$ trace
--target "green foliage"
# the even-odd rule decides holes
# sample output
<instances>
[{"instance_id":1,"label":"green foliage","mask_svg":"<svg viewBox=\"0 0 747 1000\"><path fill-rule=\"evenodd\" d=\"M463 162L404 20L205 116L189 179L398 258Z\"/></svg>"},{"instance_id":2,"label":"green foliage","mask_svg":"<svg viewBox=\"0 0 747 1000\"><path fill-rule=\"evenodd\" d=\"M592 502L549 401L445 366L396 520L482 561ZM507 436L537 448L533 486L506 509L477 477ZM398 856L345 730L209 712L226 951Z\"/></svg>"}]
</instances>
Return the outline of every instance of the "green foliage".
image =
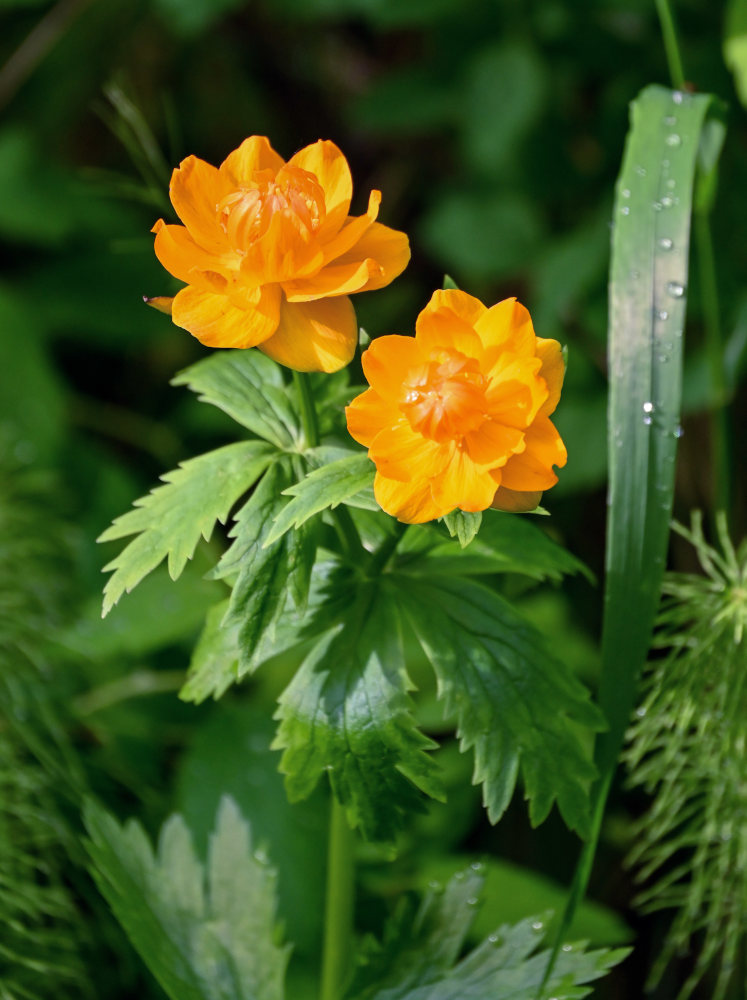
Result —
<instances>
[{"instance_id":1,"label":"green foliage","mask_svg":"<svg viewBox=\"0 0 747 1000\"><path fill-rule=\"evenodd\" d=\"M496 823L509 804L521 768L533 824L544 821L555 799L567 824L586 836L589 827L588 790L595 772L582 736L585 729L600 729L600 718L586 691L567 666L554 659L545 640L501 597L479 584L458 577L437 575L432 570L427 580L400 576L398 599L436 673L445 713L457 715L457 730L463 749L475 751L474 780L483 784L483 798L491 821Z\"/></svg>"},{"instance_id":2,"label":"green foliage","mask_svg":"<svg viewBox=\"0 0 747 1000\"><path fill-rule=\"evenodd\" d=\"M655 796L652 805L638 825L630 860L638 869L638 881L654 882L639 894L638 905L646 912L662 909L676 910L668 937L651 972L651 986L660 980L669 961L694 946L699 949L695 968L678 994L679 1000L689 998L712 964L719 966L711 995L716 1000L729 996L729 984L739 974L737 956L747 942L747 828L745 723L747 708L747 541L734 551L723 516L719 520L719 550L706 544L700 516L694 516L691 532L677 525L677 531L692 543L705 575L671 573L665 578L655 646L667 653L648 664L643 697L628 733L629 744L626 753L630 783Z\"/></svg>"},{"instance_id":3,"label":"green foliage","mask_svg":"<svg viewBox=\"0 0 747 1000\"><path fill-rule=\"evenodd\" d=\"M346 997L352 1000L460 1000L536 1000L549 952L537 950L543 939L544 920L530 918L512 926L501 925L479 946L462 957L462 951L476 912L483 883L480 864L474 864L472 868L453 877L444 889L428 891L417 910L406 904L389 924L382 945L370 949L368 964L361 969ZM583 944L566 946L542 997L565 1000L587 996L591 991L583 985L601 977L627 954L625 949L585 952Z\"/></svg>"},{"instance_id":4,"label":"green foliage","mask_svg":"<svg viewBox=\"0 0 747 1000\"><path fill-rule=\"evenodd\" d=\"M332 509L372 484L374 472L373 464L365 453L357 452L313 470L300 482L283 490L284 494L294 497L276 516L273 526L263 543L266 548L293 528L298 529L311 517L326 509Z\"/></svg>"},{"instance_id":5,"label":"green foliage","mask_svg":"<svg viewBox=\"0 0 747 1000\"><path fill-rule=\"evenodd\" d=\"M403 824L410 810L423 810L422 792L437 798L442 796L434 765L424 750L435 746L415 728L408 691L411 686L405 667L400 625L392 594L385 584L359 582L351 596L350 581L342 580L335 595L345 611L340 621L315 644L280 699L277 718L281 721L273 747L284 751L280 766L292 802L308 796L326 771L335 794L345 807L350 823L369 839L389 839Z\"/></svg>"},{"instance_id":6,"label":"green foliage","mask_svg":"<svg viewBox=\"0 0 747 1000\"><path fill-rule=\"evenodd\" d=\"M272 449L263 442L252 441L235 443L182 463L178 469L163 476L166 485L157 488L147 496L135 502L135 509L119 517L99 538L100 543L135 534L139 536L127 545L104 569L115 571L105 586L103 612L105 616L124 593L132 589L167 556L170 577L174 580L179 577L201 537L208 542L217 520L224 524L234 503L262 474L272 458Z\"/></svg>"},{"instance_id":7,"label":"green foliage","mask_svg":"<svg viewBox=\"0 0 747 1000\"><path fill-rule=\"evenodd\" d=\"M442 518L451 537L458 539L461 548L466 548L479 532L482 521L482 513L468 513L457 509Z\"/></svg>"},{"instance_id":8,"label":"green foliage","mask_svg":"<svg viewBox=\"0 0 747 1000\"><path fill-rule=\"evenodd\" d=\"M728 5L723 46L725 62L734 75L736 90L743 105L747 108L747 2L743 0L731 0Z\"/></svg>"},{"instance_id":9,"label":"green foliage","mask_svg":"<svg viewBox=\"0 0 747 1000\"><path fill-rule=\"evenodd\" d=\"M172 816L162 828L155 854L141 826L133 821L121 828L114 818L91 800L86 806L86 817L93 874L101 891L149 969L172 1000L281 1000L289 948L278 945L275 923L275 872L252 851L251 831L228 796L221 801L205 867L198 861L188 827L180 816Z\"/></svg>"}]
</instances>

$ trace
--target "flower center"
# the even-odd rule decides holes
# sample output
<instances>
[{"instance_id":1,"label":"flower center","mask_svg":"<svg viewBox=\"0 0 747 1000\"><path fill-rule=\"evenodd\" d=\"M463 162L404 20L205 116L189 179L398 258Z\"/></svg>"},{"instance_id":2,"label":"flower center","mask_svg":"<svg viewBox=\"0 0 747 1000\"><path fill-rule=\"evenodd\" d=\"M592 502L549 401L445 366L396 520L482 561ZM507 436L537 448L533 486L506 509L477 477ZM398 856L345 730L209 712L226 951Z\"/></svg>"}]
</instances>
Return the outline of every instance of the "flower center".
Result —
<instances>
[{"instance_id":1,"label":"flower center","mask_svg":"<svg viewBox=\"0 0 747 1000\"><path fill-rule=\"evenodd\" d=\"M243 183L239 189L226 196L216 207L220 224L234 249L241 251L260 239L274 226L290 226L307 242L319 227L326 214L324 192L314 175L302 168L285 166L276 176L270 171L258 171L250 181Z\"/></svg>"},{"instance_id":2,"label":"flower center","mask_svg":"<svg viewBox=\"0 0 747 1000\"><path fill-rule=\"evenodd\" d=\"M400 408L413 428L428 438L441 442L460 439L466 434L480 426L485 418L487 407L485 397L487 381L481 372L477 360L469 358L457 351L441 351L414 380L404 384L405 395Z\"/></svg>"}]
</instances>

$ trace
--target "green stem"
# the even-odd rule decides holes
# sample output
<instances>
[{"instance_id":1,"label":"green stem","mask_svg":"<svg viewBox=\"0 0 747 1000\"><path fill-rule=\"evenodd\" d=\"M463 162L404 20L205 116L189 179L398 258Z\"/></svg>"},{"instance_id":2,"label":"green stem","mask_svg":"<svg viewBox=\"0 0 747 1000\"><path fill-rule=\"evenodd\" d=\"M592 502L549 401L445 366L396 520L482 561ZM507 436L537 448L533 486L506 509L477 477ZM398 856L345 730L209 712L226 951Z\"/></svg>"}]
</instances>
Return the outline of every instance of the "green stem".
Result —
<instances>
[{"instance_id":1,"label":"green stem","mask_svg":"<svg viewBox=\"0 0 747 1000\"><path fill-rule=\"evenodd\" d=\"M714 498L714 510L728 511L731 491L731 479L728 459L729 449L729 423L726 409L727 387L723 361L724 353L722 337L715 258L708 211L702 209L695 212L694 231L700 275L706 352L711 380L712 408L710 434L713 466Z\"/></svg>"},{"instance_id":2,"label":"green stem","mask_svg":"<svg viewBox=\"0 0 747 1000\"><path fill-rule=\"evenodd\" d=\"M320 1000L341 1000L342 993L349 967L352 938L354 877L353 840L344 809L333 794L331 798L328 849L325 919Z\"/></svg>"},{"instance_id":3,"label":"green stem","mask_svg":"<svg viewBox=\"0 0 747 1000\"><path fill-rule=\"evenodd\" d=\"M316 411L309 377L307 373L293 370L293 380L298 393L302 425L304 433L306 446L310 448L316 447L319 443L319 431Z\"/></svg>"},{"instance_id":4,"label":"green stem","mask_svg":"<svg viewBox=\"0 0 747 1000\"><path fill-rule=\"evenodd\" d=\"M682 91L685 87L685 75L678 42L677 33L673 12L668 0L655 0L671 80L674 88Z\"/></svg>"},{"instance_id":5,"label":"green stem","mask_svg":"<svg viewBox=\"0 0 747 1000\"><path fill-rule=\"evenodd\" d=\"M385 539L373 554L367 569L368 576L372 578L379 574L394 553L405 531L405 525L396 523L394 534Z\"/></svg>"}]
</instances>

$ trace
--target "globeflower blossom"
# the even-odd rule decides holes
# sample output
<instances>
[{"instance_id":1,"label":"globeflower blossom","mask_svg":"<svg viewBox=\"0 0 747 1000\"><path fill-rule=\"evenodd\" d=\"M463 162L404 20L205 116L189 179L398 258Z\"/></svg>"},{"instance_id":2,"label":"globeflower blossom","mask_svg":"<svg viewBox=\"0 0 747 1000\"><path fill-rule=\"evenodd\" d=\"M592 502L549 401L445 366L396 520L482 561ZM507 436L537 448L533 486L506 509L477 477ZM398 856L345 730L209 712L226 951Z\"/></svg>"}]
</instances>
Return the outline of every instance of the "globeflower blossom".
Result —
<instances>
[{"instance_id":1,"label":"globeflower blossom","mask_svg":"<svg viewBox=\"0 0 747 1000\"><path fill-rule=\"evenodd\" d=\"M472 513L493 507L514 512L536 508L543 491L558 482L553 467L566 464L566 448L549 418L559 401L565 365L558 341L536 337L528 311L511 297L487 309L478 299L459 290L436 291L417 319L415 337L385 336L374 340L361 359L369 388L351 402L346 411L348 429L354 439L365 446L377 469L374 486L377 501L384 510L407 524L434 520L458 508Z\"/></svg>"},{"instance_id":2,"label":"globeflower blossom","mask_svg":"<svg viewBox=\"0 0 747 1000\"><path fill-rule=\"evenodd\" d=\"M358 340L358 328L349 294L384 287L403 271L411 257L407 235L375 222L382 194L372 190L365 216L349 216L353 182L346 158L334 143L320 140L300 150L287 163L274 151L266 137L251 136L217 168L196 157L188 156L172 174L169 197L183 225L169 225L160 219L154 227L156 255L163 266L186 285L171 301L172 320L207 346L226 348L258 347L277 362L300 371L336 371L351 362Z\"/></svg>"}]
</instances>

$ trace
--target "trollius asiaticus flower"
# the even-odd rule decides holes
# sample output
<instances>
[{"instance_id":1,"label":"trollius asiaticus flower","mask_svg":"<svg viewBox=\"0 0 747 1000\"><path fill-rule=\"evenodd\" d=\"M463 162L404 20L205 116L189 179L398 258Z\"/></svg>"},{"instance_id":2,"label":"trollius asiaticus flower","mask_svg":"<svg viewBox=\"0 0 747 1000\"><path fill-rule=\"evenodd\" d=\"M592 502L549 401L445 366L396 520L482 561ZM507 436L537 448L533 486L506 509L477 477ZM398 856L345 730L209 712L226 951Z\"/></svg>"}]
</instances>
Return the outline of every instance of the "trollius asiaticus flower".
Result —
<instances>
[{"instance_id":1,"label":"trollius asiaticus flower","mask_svg":"<svg viewBox=\"0 0 747 1000\"><path fill-rule=\"evenodd\" d=\"M403 271L410 257L407 235L376 222L381 194L372 190L365 215L349 216L353 181L346 158L333 142L321 140L298 151L287 163L274 151L266 137L251 136L217 168L196 157L188 156L172 174L169 196L183 225L167 225L162 219L154 225L156 255L166 269L187 285L172 299L172 320L209 347L259 348L278 362L300 371L335 371L351 361L357 342L357 324L349 294L383 287Z\"/></svg>"},{"instance_id":2,"label":"trollius asiaticus flower","mask_svg":"<svg viewBox=\"0 0 747 1000\"><path fill-rule=\"evenodd\" d=\"M494 508L515 511L534 509L544 491L558 482L553 467L566 464L566 449L550 418L559 400L565 367L558 341L536 337L528 311L512 297L488 308L477 299L459 290L436 291L416 322L416 337L386 336L374 340L363 356L363 368L370 388L354 399L346 411L349 433L366 448L376 467L375 494L380 507L402 521L415 524L437 518L457 509L473 512Z\"/></svg>"}]
</instances>

